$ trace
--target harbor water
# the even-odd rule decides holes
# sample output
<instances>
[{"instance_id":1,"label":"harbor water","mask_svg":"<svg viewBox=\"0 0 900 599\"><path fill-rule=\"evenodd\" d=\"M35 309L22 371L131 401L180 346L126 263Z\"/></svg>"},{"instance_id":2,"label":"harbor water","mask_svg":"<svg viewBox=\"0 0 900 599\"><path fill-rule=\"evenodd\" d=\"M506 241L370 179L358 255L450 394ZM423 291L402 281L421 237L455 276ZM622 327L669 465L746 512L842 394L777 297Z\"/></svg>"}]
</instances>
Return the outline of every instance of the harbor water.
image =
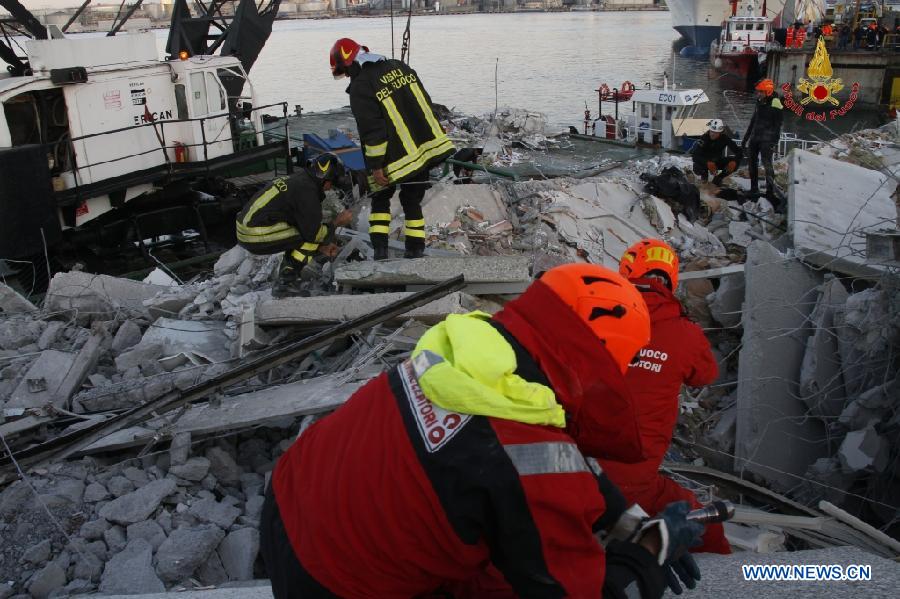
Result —
<instances>
[{"instance_id":1,"label":"harbor water","mask_svg":"<svg viewBox=\"0 0 900 599\"><path fill-rule=\"evenodd\" d=\"M669 12L572 12L422 16L412 18L411 63L421 77L434 101L470 115L491 114L496 104L544 112L553 128L564 129L571 125L581 130L585 103L596 117L598 87L605 82L612 88L627 80L640 87L648 82L661 87L666 76L680 88L704 88L711 101L699 108L698 117L721 118L736 131L743 131L753 111L753 98L739 81L711 72L707 58L683 58L672 49L679 36L672 28ZM334 81L329 70L328 51L338 37L351 37L378 53L391 56L391 23L389 18L348 19L279 21L251 73L259 99L265 103L287 100L292 109L298 103L307 111L325 110L347 105L346 80ZM877 125L875 114L856 109L854 117L828 123L828 127L803 122L786 113L784 130L812 139L833 137L832 133ZM394 19L394 54L399 58L405 18ZM630 103L620 108L629 112Z\"/></svg>"}]
</instances>

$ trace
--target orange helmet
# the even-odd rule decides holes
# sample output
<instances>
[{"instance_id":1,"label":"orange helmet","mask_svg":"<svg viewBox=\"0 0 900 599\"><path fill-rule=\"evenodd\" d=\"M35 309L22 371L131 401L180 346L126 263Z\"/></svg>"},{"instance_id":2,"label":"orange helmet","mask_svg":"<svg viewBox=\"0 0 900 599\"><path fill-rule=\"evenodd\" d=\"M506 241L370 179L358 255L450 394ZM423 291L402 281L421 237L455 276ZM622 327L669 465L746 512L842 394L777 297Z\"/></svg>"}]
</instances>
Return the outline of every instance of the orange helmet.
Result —
<instances>
[{"instance_id":1,"label":"orange helmet","mask_svg":"<svg viewBox=\"0 0 900 599\"><path fill-rule=\"evenodd\" d=\"M574 263L558 266L544 273L540 280L545 284L583 319L602 342L623 373L640 348L650 341L650 321L649 312L639 291L621 276L608 268L594 264Z\"/></svg>"},{"instance_id":2,"label":"orange helmet","mask_svg":"<svg viewBox=\"0 0 900 599\"><path fill-rule=\"evenodd\" d=\"M630 280L642 278L652 271L660 271L668 278L672 290L676 289L678 281L679 261L677 254L668 244L661 240L648 238L640 241L631 246L622 256L619 266L619 273Z\"/></svg>"},{"instance_id":3,"label":"orange helmet","mask_svg":"<svg viewBox=\"0 0 900 599\"><path fill-rule=\"evenodd\" d=\"M332 73L335 78L341 78L347 74L347 70L353 63L361 49L366 49L350 38L341 38L336 41L333 46L330 53L330 62Z\"/></svg>"},{"instance_id":4,"label":"orange helmet","mask_svg":"<svg viewBox=\"0 0 900 599\"><path fill-rule=\"evenodd\" d=\"M774 93L775 87L774 81L771 79L764 79L759 81L755 87L756 90L764 92L766 96L772 95Z\"/></svg>"}]
</instances>

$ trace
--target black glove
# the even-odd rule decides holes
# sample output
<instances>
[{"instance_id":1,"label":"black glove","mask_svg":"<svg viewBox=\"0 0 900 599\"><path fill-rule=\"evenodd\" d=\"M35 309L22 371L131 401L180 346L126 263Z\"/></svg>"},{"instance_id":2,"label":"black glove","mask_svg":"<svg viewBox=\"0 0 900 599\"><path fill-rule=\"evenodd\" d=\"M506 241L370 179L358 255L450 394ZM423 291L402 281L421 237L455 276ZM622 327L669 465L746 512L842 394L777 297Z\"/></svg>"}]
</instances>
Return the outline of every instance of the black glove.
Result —
<instances>
[{"instance_id":1,"label":"black glove","mask_svg":"<svg viewBox=\"0 0 900 599\"><path fill-rule=\"evenodd\" d=\"M690 505L686 500L668 504L665 509L649 521L662 521L668 533L668 541L665 548L666 550L665 561L670 561L681 557L690 548L702 544L701 536L706 528L700 523L695 521L687 520L686 516L691 510Z\"/></svg>"},{"instance_id":2,"label":"black glove","mask_svg":"<svg viewBox=\"0 0 900 599\"><path fill-rule=\"evenodd\" d=\"M673 559L669 561L664 565L667 585L674 594L681 595L683 590L679 580L689 589L694 589L698 580L702 579L699 568L691 553L685 553L682 557Z\"/></svg>"}]
</instances>

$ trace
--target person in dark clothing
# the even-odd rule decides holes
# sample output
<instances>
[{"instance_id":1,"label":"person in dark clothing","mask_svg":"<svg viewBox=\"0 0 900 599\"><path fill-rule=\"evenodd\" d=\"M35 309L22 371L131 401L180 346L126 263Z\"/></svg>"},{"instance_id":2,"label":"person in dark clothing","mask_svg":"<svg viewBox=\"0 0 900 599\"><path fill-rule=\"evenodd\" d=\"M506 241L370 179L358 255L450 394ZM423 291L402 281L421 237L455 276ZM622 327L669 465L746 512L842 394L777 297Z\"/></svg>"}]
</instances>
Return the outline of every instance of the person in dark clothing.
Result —
<instances>
[{"instance_id":1,"label":"person in dark clothing","mask_svg":"<svg viewBox=\"0 0 900 599\"><path fill-rule=\"evenodd\" d=\"M877 50L878 46L878 27L873 23L869 25L866 31L866 45L867 49L872 50Z\"/></svg>"},{"instance_id":2,"label":"person in dark clothing","mask_svg":"<svg viewBox=\"0 0 900 599\"><path fill-rule=\"evenodd\" d=\"M462 148L453 155L453 159L461 162L476 163L483 152L483 148ZM454 184L467 184L472 182L473 170L460 165L454 164L453 171L456 178Z\"/></svg>"},{"instance_id":3,"label":"person in dark clothing","mask_svg":"<svg viewBox=\"0 0 900 599\"><path fill-rule=\"evenodd\" d=\"M724 122L720 119L712 119L707 123L708 129L692 148L693 168L694 173L704 181L708 180L709 174L713 175L713 183L718 186L724 179L735 171L743 156L742 150L725 131ZM726 150L730 150L732 155L726 156Z\"/></svg>"},{"instance_id":4,"label":"person in dark clothing","mask_svg":"<svg viewBox=\"0 0 900 599\"><path fill-rule=\"evenodd\" d=\"M284 257L278 279L272 290L273 297L303 294L300 276L302 270L315 256L320 249L320 245L330 237L334 227L348 225L353 217L349 210L342 211L331 224L322 224L322 205L326 191L342 183L345 175L343 164L335 154L327 153L318 156L305 168L290 176L276 178L271 184L254 195L237 217L236 230L238 243L249 252L260 255L284 252Z\"/></svg>"},{"instance_id":5,"label":"person in dark clothing","mask_svg":"<svg viewBox=\"0 0 900 599\"><path fill-rule=\"evenodd\" d=\"M669 504L653 519L626 501L590 455L634 463L644 455L635 407L623 377L636 353L650 340L650 315L639 291L619 274L599 265L571 263L551 268L493 317L480 312L451 315L424 333L409 358L362 385L341 408L307 428L278 460L267 489L260 526L260 549L275 599L456 596L484 598L499 583L509 589L501 596L650 599L662 597L670 572L690 587L701 574L685 551L699 543L705 527L686 518L688 502Z\"/></svg>"},{"instance_id":6,"label":"person in dark clothing","mask_svg":"<svg viewBox=\"0 0 900 599\"><path fill-rule=\"evenodd\" d=\"M758 162L761 157L765 173L766 188L765 197L775 206L776 201L775 190L773 158L780 136L783 119L783 105L779 97L774 91L774 82L770 79L764 79L757 84L755 88L758 94L755 110L742 141L742 150L745 146L749 152L749 173L751 184L751 194L759 194L758 171Z\"/></svg>"},{"instance_id":7,"label":"person in dark clothing","mask_svg":"<svg viewBox=\"0 0 900 599\"><path fill-rule=\"evenodd\" d=\"M369 182L372 205L369 232L376 260L387 259L390 220L390 205L396 186L400 186L400 201L405 215L405 258L417 258L424 255L426 235L421 203L429 184L429 170L453 154L455 148L438 122L432 102L417 73L403 62L372 53L367 48L348 38L336 41L329 56L334 78L350 77L347 91L362 143L367 168L370 172Z\"/></svg>"},{"instance_id":8,"label":"person in dark clothing","mask_svg":"<svg viewBox=\"0 0 900 599\"><path fill-rule=\"evenodd\" d=\"M838 30L838 50L844 50L848 49L849 44L850 40L850 27L846 24L840 24Z\"/></svg>"},{"instance_id":9,"label":"person in dark clothing","mask_svg":"<svg viewBox=\"0 0 900 599\"><path fill-rule=\"evenodd\" d=\"M853 50L859 50L863 42L865 36L865 32L861 24L858 24L856 28L853 31Z\"/></svg>"}]
</instances>

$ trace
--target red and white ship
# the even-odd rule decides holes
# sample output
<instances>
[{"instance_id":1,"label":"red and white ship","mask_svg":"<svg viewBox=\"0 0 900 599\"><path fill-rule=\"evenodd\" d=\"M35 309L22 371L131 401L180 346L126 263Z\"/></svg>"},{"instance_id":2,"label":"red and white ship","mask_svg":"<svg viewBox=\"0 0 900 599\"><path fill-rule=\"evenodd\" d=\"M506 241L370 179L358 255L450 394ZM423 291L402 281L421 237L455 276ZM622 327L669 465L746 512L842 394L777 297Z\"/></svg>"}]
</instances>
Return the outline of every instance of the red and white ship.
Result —
<instances>
[{"instance_id":1,"label":"red and white ship","mask_svg":"<svg viewBox=\"0 0 900 599\"><path fill-rule=\"evenodd\" d=\"M737 0L732 0L732 14L724 23L719 39L713 42L710 48L710 58L712 66L716 71L733 75L750 84L754 83L765 74L765 61L769 51L780 47L774 40L772 27L773 17L767 15L765 0L763 2L761 15L757 15L753 4L747 5L747 15L737 15Z\"/></svg>"}]
</instances>

